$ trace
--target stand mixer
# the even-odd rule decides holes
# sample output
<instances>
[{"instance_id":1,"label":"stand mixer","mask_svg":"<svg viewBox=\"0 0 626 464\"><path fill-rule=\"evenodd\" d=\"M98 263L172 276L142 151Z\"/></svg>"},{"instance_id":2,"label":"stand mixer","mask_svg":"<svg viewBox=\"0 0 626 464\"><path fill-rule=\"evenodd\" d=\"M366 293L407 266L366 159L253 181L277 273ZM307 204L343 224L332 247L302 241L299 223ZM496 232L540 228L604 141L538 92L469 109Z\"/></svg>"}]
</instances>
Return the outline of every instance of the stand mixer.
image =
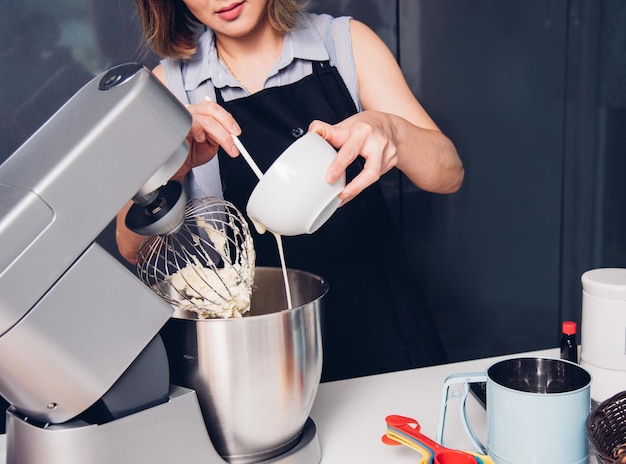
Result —
<instances>
[{"instance_id":1,"label":"stand mixer","mask_svg":"<svg viewBox=\"0 0 626 464\"><path fill-rule=\"evenodd\" d=\"M175 310L93 241L131 197L163 234L180 226L186 201L183 190L168 181L185 160L189 149L185 139L191 124L191 115L144 66L132 63L113 68L90 81L0 167L0 375L0 393L11 405L7 413L7 464L72 464L155 463L216 464L225 462L213 446L194 390L169 383L168 355L159 332ZM318 463L321 455L314 424L308 419L298 444L282 455L263 462L288 463Z\"/></svg>"}]
</instances>

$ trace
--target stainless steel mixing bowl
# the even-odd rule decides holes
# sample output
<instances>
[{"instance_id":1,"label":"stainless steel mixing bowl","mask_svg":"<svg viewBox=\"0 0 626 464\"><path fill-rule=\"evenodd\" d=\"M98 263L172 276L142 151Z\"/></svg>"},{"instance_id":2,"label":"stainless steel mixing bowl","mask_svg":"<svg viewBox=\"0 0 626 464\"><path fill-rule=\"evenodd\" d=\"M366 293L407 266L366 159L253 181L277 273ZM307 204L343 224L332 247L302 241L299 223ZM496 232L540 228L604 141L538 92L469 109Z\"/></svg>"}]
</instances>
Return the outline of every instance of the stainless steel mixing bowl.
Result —
<instances>
[{"instance_id":1,"label":"stainless steel mixing bowl","mask_svg":"<svg viewBox=\"0 0 626 464\"><path fill-rule=\"evenodd\" d=\"M286 310L285 288L281 268L256 268L251 310L244 318L199 320L177 313L165 326L162 333L170 361L172 383L196 389L208 432L218 453L230 463L247 464L266 460L285 453L297 443L311 409L320 381L322 365L321 314L322 299L328 290L328 282L317 276L303 271L289 270L288 275L294 309Z\"/></svg>"}]
</instances>

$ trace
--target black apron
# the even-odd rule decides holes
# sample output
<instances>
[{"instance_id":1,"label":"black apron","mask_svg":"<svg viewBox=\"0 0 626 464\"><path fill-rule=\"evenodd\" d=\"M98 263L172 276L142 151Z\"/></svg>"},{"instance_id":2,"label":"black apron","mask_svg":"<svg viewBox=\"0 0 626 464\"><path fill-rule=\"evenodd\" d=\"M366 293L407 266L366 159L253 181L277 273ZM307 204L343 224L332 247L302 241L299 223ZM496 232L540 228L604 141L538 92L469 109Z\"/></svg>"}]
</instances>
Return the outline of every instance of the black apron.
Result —
<instances>
[{"instance_id":1,"label":"black apron","mask_svg":"<svg viewBox=\"0 0 626 464\"><path fill-rule=\"evenodd\" d=\"M329 282L330 289L323 301L323 365L322 382L443 363L447 361L444 348L433 320L426 308L424 298L416 288L419 284L404 255L398 252L399 239L379 185L375 183L340 209L314 234L282 238L287 266L320 275ZM241 140L262 171L266 170L282 151L307 131L310 122L316 119L334 124L356 113L356 107L338 71L327 62L314 62L312 74L293 84L266 89L247 97L225 102L216 88L216 100L233 115L242 129ZM220 150L219 156L221 180L225 198L244 212L249 197L258 180L241 156L233 159ZM272 234L253 233L258 266L280 266L276 242ZM347 169L347 180L353 179L362 167L362 160L358 159Z\"/></svg>"}]
</instances>

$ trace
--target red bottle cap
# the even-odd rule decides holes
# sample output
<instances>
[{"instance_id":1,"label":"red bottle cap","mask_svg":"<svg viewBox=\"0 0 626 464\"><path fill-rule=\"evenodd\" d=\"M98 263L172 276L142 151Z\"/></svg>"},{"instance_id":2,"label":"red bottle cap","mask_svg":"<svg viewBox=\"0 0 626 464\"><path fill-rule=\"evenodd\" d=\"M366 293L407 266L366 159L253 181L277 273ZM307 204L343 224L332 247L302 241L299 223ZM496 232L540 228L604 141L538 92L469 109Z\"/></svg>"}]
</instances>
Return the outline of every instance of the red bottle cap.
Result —
<instances>
[{"instance_id":1,"label":"red bottle cap","mask_svg":"<svg viewBox=\"0 0 626 464\"><path fill-rule=\"evenodd\" d=\"M571 335L576 334L577 330L577 326L576 322L572 321L564 321L562 324L562 333L566 334L567 335Z\"/></svg>"}]
</instances>

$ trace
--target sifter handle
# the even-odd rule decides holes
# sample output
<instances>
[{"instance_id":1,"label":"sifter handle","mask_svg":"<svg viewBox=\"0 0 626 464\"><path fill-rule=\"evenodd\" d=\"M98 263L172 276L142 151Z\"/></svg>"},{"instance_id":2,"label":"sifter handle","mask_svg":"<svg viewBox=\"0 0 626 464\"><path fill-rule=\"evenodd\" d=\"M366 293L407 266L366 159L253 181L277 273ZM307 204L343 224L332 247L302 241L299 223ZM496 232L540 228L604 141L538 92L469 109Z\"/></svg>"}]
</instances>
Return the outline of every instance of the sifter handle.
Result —
<instances>
[{"instance_id":1,"label":"sifter handle","mask_svg":"<svg viewBox=\"0 0 626 464\"><path fill-rule=\"evenodd\" d=\"M451 385L464 383L464 391L461 399L460 412L462 425L467 435L478 453L487 454L487 448L478 438L472 428L467 415L466 401L470 388L471 383L487 382L486 374L482 372L478 373L464 373L454 374L447 377L442 388L439 420L436 441L443 445L444 441L443 439L444 435L447 405L449 398L449 389Z\"/></svg>"}]
</instances>

